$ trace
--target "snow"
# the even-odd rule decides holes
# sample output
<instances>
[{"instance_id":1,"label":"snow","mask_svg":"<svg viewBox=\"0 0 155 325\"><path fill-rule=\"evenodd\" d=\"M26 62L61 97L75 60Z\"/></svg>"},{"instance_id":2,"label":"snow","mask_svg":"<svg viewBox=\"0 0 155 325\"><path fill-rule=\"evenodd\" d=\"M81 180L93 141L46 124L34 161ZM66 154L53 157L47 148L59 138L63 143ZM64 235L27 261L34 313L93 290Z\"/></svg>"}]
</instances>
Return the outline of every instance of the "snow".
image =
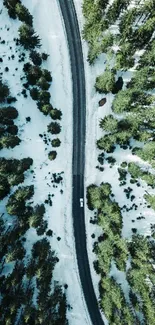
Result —
<instances>
[{"instance_id":1,"label":"snow","mask_svg":"<svg viewBox=\"0 0 155 325\"><path fill-rule=\"evenodd\" d=\"M73 308L68 311L68 319L70 325L90 324L90 321L84 299L80 282L76 258L74 239L71 208L72 204L72 101L72 87L69 57L66 38L62 20L57 1L55 0L46 0L46 6L44 0L37 0L29 1L25 0L21 2L28 8L34 17L34 27L36 31L42 39L42 46L41 50L51 55L43 66L52 72L53 81L50 89L51 95L51 102L53 106L62 110L63 116L61 121L62 131L59 137L62 143L57 150L58 154L55 161L48 160L48 153L51 149L50 140L55 137L47 133L47 126L51 121L50 117L44 116L37 108L35 103L30 97L24 98L20 93L22 89L22 83L20 78L23 74L22 69L22 65L18 61L18 56L13 60L8 60L8 56L16 55L13 38L18 36L17 32L20 22L9 19L5 8L2 11L0 24L2 39L7 40L6 44L0 44L1 57L3 55L3 64L1 64L1 70L4 80L8 80L12 95L17 95L18 100L14 106L19 110L19 118L15 121L19 128L19 134L22 141L21 144L13 149L3 149L0 155L9 158L15 158L20 159L24 157L30 157L34 160L31 169L35 173L26 172L26 181L21 185L28 185L33 184L35 189L35 193L32 199L34 205L43 203L48 198L48 194L55 194L52 198L52 206L46 205L46 215L45 217L48 221L48 228L53 230L53 237L49 237L52 249L56 251L59 261L56 266L54 272L53 279L63 285L67 283L69 288L66 291L68 304ZM25 245L29 253L34 242L43 236L38 237L34 228L27 231L27 241ZM60 173L64 171L62 184L58 184L57 188L52 186L52 173ZM47 134L48 144L44 143L43 138L40 138L39 134ZM31 116L31 121L26 123L25 117ZM9 72L3 71L7 65L9 68ZM10 223L10 218L5 213L5 217ZM0 207L4 212L4 201ZM58 236L62 239L59 242L57 238ZM63 189L63 195L59 192ZM2 4L0 4L0 11L2 8ZM10 30L6 30L9 26ZM23 52L22 48L19 52ZM17 71L14 69L18 67Z\"/></svg>"}]
</instances>

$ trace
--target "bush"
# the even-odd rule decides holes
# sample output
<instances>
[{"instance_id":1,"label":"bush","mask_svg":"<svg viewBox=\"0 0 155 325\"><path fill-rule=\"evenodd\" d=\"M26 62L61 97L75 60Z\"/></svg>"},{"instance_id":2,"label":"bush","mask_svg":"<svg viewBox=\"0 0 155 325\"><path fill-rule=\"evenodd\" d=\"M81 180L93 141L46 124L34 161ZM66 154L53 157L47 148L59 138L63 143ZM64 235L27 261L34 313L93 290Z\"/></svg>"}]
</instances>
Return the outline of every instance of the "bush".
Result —
<instances>
[{"instance_id":1,"label":"bush","mask_svg":"<svg viewBox=\"0 0 155 325\"><path fill-rule=\"evenodd\" d=\"M4 4L8 10L8 15L9 13L10 18L15 19L16 17L16 13L15 8L16 4L20 2L20 0L4 0L3 2Z\"/></svg>"},{"instance_id":2,"label":"bush","mask_svg":"<svg viewBox=\"0 0 155 325\"><path fill-rule=\"evenodd\" d=\"M4 83L3 84L2 80L0 80L0 103L5 102L10 93L9 87Z\"/></svg>"},{"instance_id":3,"label":"bush","mask_svg":"<svg viewBox=\"0 0 155 325\"><path fill-rule=\"evenodd\" d=\"M13 215L21 216L24 214L26 207L26 200L28 200L33 196L34 192L34 186L32 185L33 186L20 187L10 196L8 201L6 207L8 214Z\"/></svg>"},{"instance_id":4,"label":"bush","mask_svg":"<svg viewBox=\"0 0 155 325\"><path fill-rule=\"evenodd\" d=\"M38 205L34 207L32 215L29 218L29 223L30 227L34 227L35 228L41 226L41 225L43 221L43 217L45 213L45 208L43 204L39 205Z\"/></svg>"},{"instance_id":5,"label":"bush","mask_svg":"<svg viewBox=\"0 0 155 325\"><path fill-rule=\"evenodd\" d=\"M30 59L31 59L34 65L40 66L42 63L42 58L40 54L41 53L39 53L36 51L31 51L30 55Z\"/></svg>"},{"instance_id":6,"label":"bush","mask_svg":"<svg viewBox=\"0 0 155 325\"><path fill-rule=\"evenodd\" d=\"M20 3L17 3L15 7L15 11L17 16L20 21L24 22L29 25L32 26L33 22L33 18L28 9Z\"/></svg>"},{"instance_id":7,"label":"bush","mask_svg":"<svg viewBox=\"0 0 155 325\"><path fill-rule=\"evenodd\" d=\"M106 135L98 140L97 140L96 144L97 144L98 149L103 150L104 150L109 153L114 151L115 150L116 138L115 133L114 135L110 134L111 135Z\"/></svg>"},{"instance_id":8,"label":"bush","mask_svg":"<svg viewBox=\"0 0 155 325\"><path fill-rule=\"evenodd\" d=\"M58 120L56 119L61 120L62 114L61 110L56 109L52 109L50 112L50 115L53 120Z\"/></svg>"},{"instance_id":9,"label":"bush","mask_svg":"<svg viewBox=\"0 0 155 325\"><path fill-rule=\"evenodd\" d=\"M28 63L26 64L25 64L23 69L26 74L27 80L30 85L35 85L38 81L42 74L41 68L37 66L33 65L31 65Z\"/></svg>"},{"instance_id":10,"label":"bush","mask_svg":"<svg viewBox=\"0 0 155 325\"><path fill-rule=\"evenodd\" d=\"M20 174L12 174L8 175L8 181L11 186L14 186L24 182L24 176L21 172Z\"/></svg>"},{"instance_id":11,"label":"bush","mask_svg":"<svg viewBox=\"0 0 155 325\"><path fill-rule=\"evenodd\" d=\"M145 193L144 197L149 205L150 205L153 210L155 210L155 196L154 195L146 194Z\"/></svg>"},{"instance_id":12,"label":"bush","mask_svg":"<svg viewBox=\"0 0 155 325\"><path fill-rule=\"evenodd\" d=\"M49 92L43 90L39 92L39 97L38 99L41 105L41 103L45 104L49 104L50 98L51 96Z\"/></svg>"},{"instance_id":13,"label":"bush","mask_svg":"<svg viewBox=\"0 0 155 325\"><path fill-rule=\"evenodd\" d=\"M43 220L40 225L40 226L36 228L36 231L38 236L42 236L45 232L47 230L48 224L46 220Z\"/></svg>"},{"instance_id":14,"label":"bush","mask_svg":"<svg viewBox=\"0 0 155 325\"><path fill-rule=\"evenodd\" d=\"M49 151L48 158L51 160L55 160L57 155L57 152L55 151L51 151L50 153Z\"/></svg>"},{"instance_id":15,"label":"bush","mask_svg":"<svg viewBox=\"0 0 155 325\"><path fill-rule=\"evenodd\" d=\"M42 75L46 80L48 82L52 82L52 77L50 71L49 71L45 69L42 70Z\"/></svg>"},{"instance_id":16,"label":"bush","mask_svg":"<svg viewBox=\"0 0 155 325\"><path fill-rule=\"evenodd\" d=\"M45 77L42 77L38 80L37 85L43 90L48 90L50 86L50 84L46 81Z\"/></svg>"},{"instance_id":17,"label":"bush","mask_svg":"<svg viewBox=\"0 0 155 325\"><path fill-rule=\"evenodd\" d=\"M106 93L112 92L113 89L115 84L115 75L113 71L107 68L104 73L96 78L96 82L95 85L96 91L100 92L98 93L103 93L108 94Z\"/></svg>"},{"instance_id":18,"label":"bush","mask_svg":"<svg viewBox=\"0 0 155 325\"><path fill-rule=\"evenodd\" d=\"M30 50L35 48L36 47L40 47L40 40L38 35L37 35L32 27L26 24L24 24L19 27L19 39L20 43L25 49L29 49Z\"/></svg>"},{"instance_id":19,"label":"bush","mask_svg":"<svg viewBox=\"0 0 155 325\"><path fill-rule=\"evenodd\" d=\"M61 130L61 127L59 123L55 122L51 122L48 126L48 132L51 132L53 134L59 134Z\"/></svg>"},{"instance_id":20,"label":"bush","mask_svg":"<svg viewBox=\"0 0 155 325\"><path fill-rule=\"evenodd\" d=\"M37 101L39 97L39 91L37 87L33 87L30 91L30 95L32 99Z\"/></svg>"},{"instance_id":21,"label":"bush","mask_svg":"<svg viewBox=\"0 0 155 325\"><path fill-rule=\"evenodd\" d=\"M2 124L5 120L6 119L12 119L10 120L15 119L18 117L18 111L13 107L10 106L6 107L0 108L0 120Z\"/></svg>"},{"instance_id":22,"label":"bush","mask_svg":"<svg viewBox=\"0 0 155 325\"><path fill-rule=\"evenodd\" d=\"M138 155L139 157L145 161L147 161L151 164L153 165L151 166L155 166L155 142L153 141L151 142L147 142L149 143L144 144L143 149L139 148L135 148L133 149L133 153Z\"/></svg>"},{"instance_id":23,"label":"bush","mask_svg":"<svg viewBox=\"0 0 155 325\"><path fill-rule=\"evenodd\" d=\"M41 113L42 111L44 115L48 115L53 108L51 104L46 104L44 105L39 107L39 108L41 111Z\"/></svg>"},{"instance_id":24,"label":"bush","mask_svg":"<svg viewBox=\"0 0 155 325\"><path fill-rule=\"evenodd\" d=\"M10 97L7 97L7 104L10 104L17 101L18 100L14 97L12 96L8 96Z\"/></svg>"},{"instance_id":25,"label":"bush","mask_svg":"<svg viewBox=\"0 0 155 325\"><path fill-rule=\"evenodd\" d=\"M15 125L11 125L6 128L6 132L12 135L17 135L18 131L18 127Z\"/></svg>"},{"instance_id":26,"label":"bush","mask_svg":"<svg viewBox=\"0 0 155 325\"><path fill-rule=\"evenodd\" d=\"M45 53L42 53L42 60L47 60L47 59L49 55Z\"/></svg>"},{"instance_id":27,"label":"bush","mask_svg":"<svg viewBox=\"0 0 155 325\"><path fill-rule=\"evenodd\" d=\"M53 139L51 142L52 146L55 147L59 147L61 143L60 139L56 138L57 139Z\"/></svg>"}]
</instances>

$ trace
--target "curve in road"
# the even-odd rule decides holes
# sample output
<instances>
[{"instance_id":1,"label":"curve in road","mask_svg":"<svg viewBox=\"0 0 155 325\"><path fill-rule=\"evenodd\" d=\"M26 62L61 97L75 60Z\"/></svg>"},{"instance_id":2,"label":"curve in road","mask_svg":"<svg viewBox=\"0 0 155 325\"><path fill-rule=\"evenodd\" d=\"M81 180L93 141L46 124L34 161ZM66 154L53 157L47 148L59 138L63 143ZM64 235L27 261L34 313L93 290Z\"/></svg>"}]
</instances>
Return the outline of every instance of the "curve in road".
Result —
<instances>
[{"instance_id":1,"label":"curve in road","mask_svg":"<svg viewBox=\"0 0 155 325\"><path fill-rule=\"evenodd\" d=\"M81 40L78 22L74 5L73 0L59 0L59 3L65 26L67 36L70 58L73 87L73 168L73 199L72 208L74 231L76 252L79 272L83 291L89 314L93 325L104 325L100 312L96 296L94 290L90 270L87 251L84 208L80 207L80 198L84 198L84 176L85 154L85 140L86 108L85 78L83 57Z\"/></svg>"}]
</instances>

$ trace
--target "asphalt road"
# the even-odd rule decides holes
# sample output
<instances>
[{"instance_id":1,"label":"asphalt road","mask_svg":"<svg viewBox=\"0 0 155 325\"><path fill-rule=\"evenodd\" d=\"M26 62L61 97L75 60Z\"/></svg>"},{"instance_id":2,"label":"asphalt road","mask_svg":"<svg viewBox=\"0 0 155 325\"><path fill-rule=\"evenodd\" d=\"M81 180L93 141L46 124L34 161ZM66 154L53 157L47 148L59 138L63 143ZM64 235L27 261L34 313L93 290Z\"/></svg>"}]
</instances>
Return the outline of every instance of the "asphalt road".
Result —
<instances>
[{"instance_id":1,"label":"asphalt road","mask_svg":"<svg viewBox=\"0 0 155 325\"><path fill-rule=\"evenodd\" d=\"M105 325L101 317L97 300L93 287L89 264L86 243L85 214L84 208L80 207L80 198L84 198L84 177L85 155L85 142L86 108L85 76L81 41L79 27L73 0L58 0L62 14L66 31L66 35L68 43L72 76L73 98L73 202L72 208L74 231L77 259L80 277L85 299L90 317L93 325Z\"/></svg>"}]
</instances>

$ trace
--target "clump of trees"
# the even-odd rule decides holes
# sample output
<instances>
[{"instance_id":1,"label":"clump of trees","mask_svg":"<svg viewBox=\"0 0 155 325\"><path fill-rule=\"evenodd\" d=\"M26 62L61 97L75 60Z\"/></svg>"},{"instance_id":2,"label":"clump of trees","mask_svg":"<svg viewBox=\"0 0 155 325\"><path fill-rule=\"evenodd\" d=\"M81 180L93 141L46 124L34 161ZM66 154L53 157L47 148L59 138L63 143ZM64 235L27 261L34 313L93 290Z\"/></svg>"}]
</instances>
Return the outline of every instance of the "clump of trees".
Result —
<instances>
[{"instance_id":1,"label":"clump of trees","mask_svg":"<svg viewBox=\"0 0 155 325\"><path fill-rule=\"evenodd\" d=\"M9 148L9 147L13 148L17 145L19 145L20 141L21 141L17 135L18 131L18 129L16 125L14 123L14 118L15 120L18 116L18 113L16 109L15 108L10 106L6 107L3 107L3 105L0 109L0 123L1 121L0 130L0 149L5 148Z\"/></svg>"},{"instance_id":2,"label":"clump of trees","mask_svg":"<svg viewBox=\"0 0 155 325\"><path fill-rule=\"evenodd\" d=\"M149 162L154 168L155 146L154 131L155 127L154 92L152 91L155 87L154 78L155 54L154 55L155 43L153 35L154 31L153 25L155 20L154 13L155 6L152 0L141 2L135 6L129 7L130 1L114 0L109 6L109 1L83 0L83 10L85 21L83 36L89 45L88 62L92 65L102 52L107 54L103 56L104 64L109 63L110 69L106 69L104 73L97 77L95 87L97 91L107 93L112 92L115 96L112 105L112 113L100 121L100 126L106 134L97 140L97 147L102 150L103 158L99 156L100 160L105 158L106 152L113 152L118 144L124 149L128 147L143 160ZM106 195L102 191L101 186L92 185L88 186L87 193L88 207L96 213L94 221L102 227L103 234L94 245L94 251L98 257L94 264L96 270L101 276L100 287L100 304L110 324L140 324L139 313L143 314L143 323L152 324L155 316L153 307L154 301L154 247L154 243L151 238L134 235L129 242L121 237L122 225L122 218L119 206L114 200L111 192ZM132 175L130 181L137 182L141 179L154 189L155 182L154 175L133 163L125 164L124 162L118 170L120 180L123 186L128 172ZM119 270L126 272L127 280L130 286L129 305L126 301L120 285L109 274L113 262ZM132 68L133 75L131 79L122 90L123 83L116 92L115 73L119 70L119 74ZM144 197L150 207L155 208L155 198L147 192ZM109 31L113 34L107 48L101 45ZM130 255L131 267L126 271L126 261ZM119 28L113 33L113 25L119 21ZM125 191L127 197L130 196L131 189L128 187ZM134 139L142 143L135 146ZM137 57L138 50L144 50L139 52Z\"/></svg>"},{"instance_id":3,"label":"clump of trees","mask_svg":"<svg viewBox=\"0 0 155 325\"><path fill-rule=\"evenodd\" d=\"M39 52L35 49L41 47L40 39L33 27L33 17L30 13L28 9L22 4L20 0L4 0L4 4L8 10L8 12L11 18L18 18L23 24L19 28L19 39L16 40L17 45L21 45L30 52L29 54L30 62L25 64L23 69L25 73L27 82L22 85L31 92L30 93L33 100L37 101L37 105L40 111L45 115L49 114L53 120L61 120L62 114L60 110L53 108L50 102L51 96L49 89L52 81L52 77L50 71L41 68L42 62L48 58L48 54ZM19 141L14 133L14 144L10 136L8 142L8 136L1 139L0 146L3 147L10 146L10 139L13 147ZM3 95L4 99L9 95L5 94L7 89L3 85L0 89L0 94L1 97L1 88ZM15 133L15 128L9 128L10 131ZM24 89L22 93L26 95L26 90ZM60 132L56 131L56 134ZM0 97L0 102L2 98ZM55 130L57 129L55 125Z\"/></svg>"},{"instance_id":4,"label":"clump of trees","mask_svg":"<svg viewBox=\"0 0 155 325\"><path fill-rule=\"evenodd\" d=\"M138 180L139 178L143 180L147 183L147 185L152 187L153 189L155 186L155 175L150 173L151 172L146 171L141 169L140 166L139 166L133 162L132 162L128 164L128 171L131 175L134 180Z\"/></svg>"},{"instance_id":5,"label":"clump of trees","mask_svg":"<svg viewBox=\"0 0 155 325\"><path fill-rule=\"evenodd\" d=\"M65 292L58 282L53 285L51 290L51 283L53 276L53 271L58 259L54 251L52 251L49 241L45 237L36 241L33 245L31 252L28 255L23 245L26 240L25 234L30 227L34 227L39 236L44 234L47 230L47 222L44 220L45 208L43 204L32 207L29 201L32 197L34 193L34 186L21 186L11 194L6 205L7 213L13 216L13 226L9 227L4 222L2 213L0 220L0 243L1 241L0 258L1 266L0 270L1 288L0 287L1 301L0 314L0 323L9 324L15 323L17 319L22 323L31 322L34 324L49 323L49 318L52 324L58 324L67 325L68 323L66 316L67 305ZM1 157L0 172L4 185L13 172L21 173L28 169L32 163L32 159L28 158L21 161L15 160L7 160ZM34 305L33 297L37 290L37 303ZM4 275L3 269L9 267L9 273ZM11 269L10 262L13 262ZM22 313L19 312L22 306ZM10 186L15 185L11 183ZM1 184L0 187L1 192Z\"/></svg>"},{"instance_id":6,"label":"clump of trees","mask_svg":"<svg viewBox=\"0 0 155 325\"><path fill-rule=\"evenodd\" d=\"M24 180L24 172L29 169L33 162L34 161L30 158L25 158L21 160L14 159L10 159L0 158L0 199L3 199L6 195L10 193L11 186L17 185L23 182Z\"/></svg>"},{"instance_id":7,"label":"clump of trees","mask_svg":"<svg viewBox=\"0 0 155 325\"><path fill-rule=\"evenodd\" d=\"M33 196L34 192L34 186L32 185L30 186L22 187L18 187L18 189L10 196L6 206L7 210L7 212L11 215L15 215L20 216L24 214L26 209L26 205L25 204L26 200L28 200Z\"/></svg>"},{"instance_id":8,"label":"clump of trees","mask_svg":"<svg viewBox=\"0 0 155 325\"><path fill-rule=\"evenodd\" d=\"M135 293L137 297L138 309L144 316L144 322L152 323L155 316L154 305L154 282L155 284L154 275L154 269L153 265L154 261L154 252L153 254L154 246L154 242L149 240L143 236L139 235L133 235L132 240L128 245L129 251L131 255L131 267L128 271L127 275L127 279L131 287L131 298ZM131 301L134 305L135 299Z\"/></svg>"},{"instance_id":9,"label":"clump of trees","mask_svg":"<svg viewBox=\"0 0 155 325\"><path fill-rule=\"evenodd\" d=\"M135 311L138 309L144 316L145 322L149 321L152 322L154 317L154 297L153 290L155 281L154 276L154 241L151 241L143 236L137 235L133 235L132 240L127 241L121 237L122 223L122 217L119 206L112 198L111 184L103 183L99 186L92 184L87 189L87 199L89 209L97 211L96 216L97 214L96 222L103 230L103 234L94 245L94 251L97 256L97 260L93 263L97 273L101 274L101 280L99 284L100 298L100 305L106 316L109 322L117 324L134 324L132 323L140 324L139 318ZM115 278L111 277L109 274L112 263L114 263L118 269L125 272L130 286L129 302L126 301L123 290L117 282ZM146 199L155 210L155 201L153 196L146 195ZM131 260L131 266L126 272L126 262L129 256Z\"/></svg>"},{"instance_id":10,"label":"clump of trees","mask_svg":"<svg viewBox=\"0 0 155 325\"><path fill-rule=\"evenodd\" d=\"M33 22L33 17L30 13L28 9L23 5L21 3L17 3L15 7L15 13L17 16L19 20L31 26L32 26Z\"/></svg>"},{"instance_id":11,"label":"clump of trees","mask_svg":"<svg viewBox=\"0 0 155 325\"><path fill-rule=\"evenodd\" d=\"M28 9L23 5L22 5L20 0L4 0L3 2L7 9L8 9L8 13L10 17L11 18L15 19L17 18L21 21L31 26L32 26L33 22L33 18Z\"/></svg>"}]
</instances>

